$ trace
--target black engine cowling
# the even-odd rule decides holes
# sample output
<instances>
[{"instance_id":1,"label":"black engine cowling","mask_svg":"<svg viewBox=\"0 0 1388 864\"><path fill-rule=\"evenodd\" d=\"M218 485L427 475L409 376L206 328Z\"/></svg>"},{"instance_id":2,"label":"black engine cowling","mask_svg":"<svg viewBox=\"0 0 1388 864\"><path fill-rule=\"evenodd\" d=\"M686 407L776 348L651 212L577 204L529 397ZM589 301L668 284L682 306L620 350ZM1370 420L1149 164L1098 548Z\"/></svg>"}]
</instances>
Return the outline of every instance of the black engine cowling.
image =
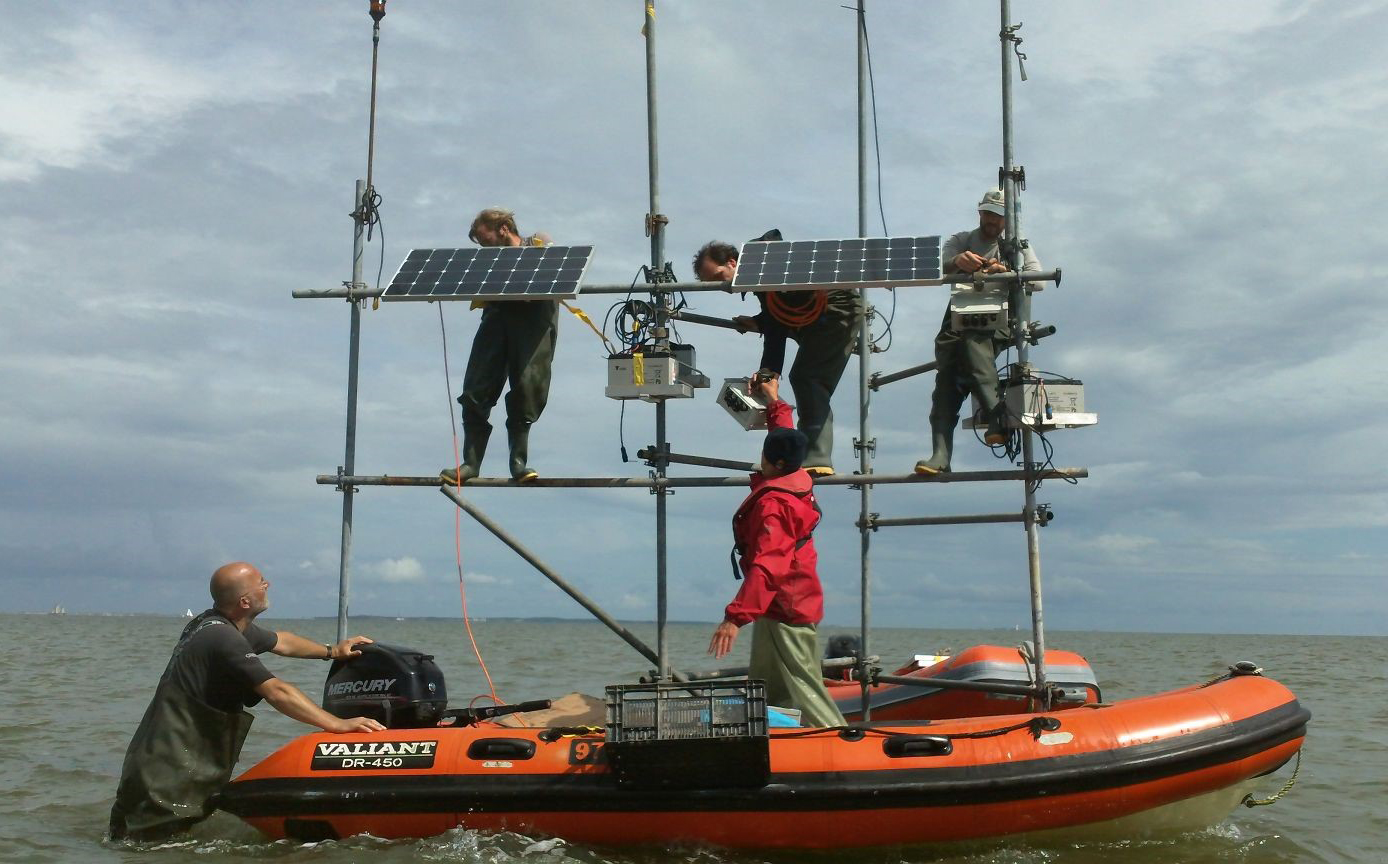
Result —
<instances>
[{"instance_id":1,"label":"black engine cowling","mask_svg":"<svg viewBox=\"0 0 1388 864\"><path fill-rule=\"evenodd\" d=\"M388 728L417 728L435 725L447 708L447 696L443 675L431 655L414 649L377 643L357 645L362 655L348 660L335 660L330 667L323 694L323 708L341 718L364 716L377 720Z\"/></svg>"}]
</instances>

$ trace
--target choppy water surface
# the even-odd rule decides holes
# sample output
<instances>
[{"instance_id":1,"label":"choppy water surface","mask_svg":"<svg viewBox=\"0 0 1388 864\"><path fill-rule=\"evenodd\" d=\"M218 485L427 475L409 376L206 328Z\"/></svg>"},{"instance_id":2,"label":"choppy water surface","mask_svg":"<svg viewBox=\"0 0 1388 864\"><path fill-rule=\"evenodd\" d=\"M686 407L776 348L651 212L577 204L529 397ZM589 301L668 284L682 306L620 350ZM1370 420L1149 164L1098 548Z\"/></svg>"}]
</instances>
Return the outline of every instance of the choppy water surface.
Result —
<instances>
[{"instance_id":1,"label":"choppy water surface","mask_svg":"<svg viewBox=\"0 0 1388 864\"><path fill-rule=\"evenodd\" d=\"M692 848L619 853L515 835L485 836L461 829L427 840L387 842L365 837L315 844L271 843L234 818L219 813L182 841L151 845L111 844L102 839L123 753L183 622L172 617L0 616L6 658L0 669L0 744L5 755L0 780L0 862L138 861L147 864L244 860L339 862L613 862L617 864L735 864L770 861L1086 864L1090 862L1309 862L1388 861L1388 705L1384 686L1388 637L1211 636L1048 632L1050 647L1079 651L1090 660L1110 701L1203 681L1238 659L1253 659L1294 690L1314 714L1300 778L1289 796L1274 806L1239 810L1214 829L1189 835L1147 838L1126 843L1033 848L1014 844L943 851L909 850L756 856ZM596 623L489 621L473 625L499 692L508 701L556 696L575 690L601 695L605 683L632 680L648 668L635 653ZM460 705L486 688L459 621L362 619L356 628L376 638L433 652L444 670L453 704ZM914 653L957 649L983 642L1012 645L1023 633L883 629L875 634L872 648L888 665ZM261 705L240 764L246 768L306 729ZM711 625L672 625L670 641L674 664L701 669ZM314 696L320 696L325 664L267 656L267 665ZM320 639L330 639L335 624L326 620L266 620L261 623ZM1259 791L1269 795L1288 775L1285 768ZM846 817L844 831L858 830Z\"/></svg>"}]
</instances>

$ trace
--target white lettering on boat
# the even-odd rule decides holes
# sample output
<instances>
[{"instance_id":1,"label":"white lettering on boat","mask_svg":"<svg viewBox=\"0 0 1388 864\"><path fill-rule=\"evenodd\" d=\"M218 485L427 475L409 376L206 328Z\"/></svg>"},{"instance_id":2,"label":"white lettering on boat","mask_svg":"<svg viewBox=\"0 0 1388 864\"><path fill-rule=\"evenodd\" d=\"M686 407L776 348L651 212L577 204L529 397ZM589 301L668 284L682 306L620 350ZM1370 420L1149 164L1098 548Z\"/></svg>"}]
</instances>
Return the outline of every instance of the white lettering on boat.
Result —
<instances>
[{"instance_id":1,"label":"white lettering on boat","mask_svg":"<svg viewBox=\"0 0 1388 864\"><path fill-rule=\"evenodd\" d=\"M316 747L316 755L324 757L367 757L390 756L433 756L437 741L401 741L399 742L319 742Z\"/></svg>"},{"instance_id":2,"label":"white lettering on boat","mask_svg":"<svg viewBox=\"0 0 1388 864\"><path fill-rule=\"evenodd\" d=\"M390 741L368 741L346 742L335 740L316 743L310 765L311 770L317 771L403 769L428 769L433 767L438 745L438 740Z\"/></svg>"}]
</instances>

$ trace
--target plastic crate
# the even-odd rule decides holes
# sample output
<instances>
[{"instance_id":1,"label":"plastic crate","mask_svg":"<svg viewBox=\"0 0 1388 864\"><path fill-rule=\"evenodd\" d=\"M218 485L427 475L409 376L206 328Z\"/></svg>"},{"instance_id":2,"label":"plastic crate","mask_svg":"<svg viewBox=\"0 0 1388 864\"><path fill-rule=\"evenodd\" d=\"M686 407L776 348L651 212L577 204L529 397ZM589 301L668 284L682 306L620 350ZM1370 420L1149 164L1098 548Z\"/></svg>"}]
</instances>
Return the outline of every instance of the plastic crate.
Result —
<instances>
[{"instance_id":1,"label":"plastic crate","mask_svg":"<svg viewBox=\"0 0 1388 864\"><path fill-rule=\"evenodd\" d=\"M743 680L731 682L674 683L610 685L606 689L606 739L609 743L765 737L767 733L765 686L761 680Z\"/></svg>"}]
</instances>

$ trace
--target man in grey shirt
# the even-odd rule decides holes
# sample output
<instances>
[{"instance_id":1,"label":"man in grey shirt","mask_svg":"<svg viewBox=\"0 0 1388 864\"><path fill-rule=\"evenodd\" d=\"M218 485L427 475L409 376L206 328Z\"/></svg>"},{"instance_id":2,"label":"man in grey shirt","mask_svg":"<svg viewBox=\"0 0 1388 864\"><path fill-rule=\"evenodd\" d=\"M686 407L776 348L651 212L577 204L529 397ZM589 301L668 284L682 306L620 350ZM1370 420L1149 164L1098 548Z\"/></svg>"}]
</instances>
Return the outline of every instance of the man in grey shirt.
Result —
<instances>
[{"instance_id":1,"label":"man in grey shirt","mask_svg":"<svg viewBox=\"0 0 1388 864\"><path fill-rule=\"evenodd\" d=\"M270 631L252 623L268 606L269 583L257 568L247 562L232 562L216 570L209 585L214 605L185 626L154 695L128 748L110 820L110 839L159 840L186 829L211 814L210 798L228 781L253 718L244 709L263 699L284 715L332 733L367 733L383 730L381 723L366 717L339 718L322 709L297 687L274 676L257 656L268 651L286 657L329 660L358 656L358 645L372 640L360 635L333 644L316 642L288 631Z\"/></svg>"},{"instance_id":2,"label":"man in grey shirt","mask_svg":"<svg viewBox=\"0 0 1388 864\"><path fill-rule=\"evenodd\" d=\"M963 402L971 392L989 419L984 441L991 446L1004 444L1008 438L995 363L997 357L1012 341L1008 316L1000 316L995 326L987 329L954 329L951 310L947 308L935 344L937 370L929 418L932 434L932 456L916 462L915 471L920 474L936 474L950 471L954 429ZM999 250L1005 227L1005 198L1001 189L994 188L985 193L978 206L979 228L954 234L946 242L942 251L943 271L946 275L1005 272L1012 269ZM1040 263L1030 248L1023 248L1023 271L1040 270ZM956 294L973 289L962 285L956 288Z\"/></svg>"}]
</instances>

